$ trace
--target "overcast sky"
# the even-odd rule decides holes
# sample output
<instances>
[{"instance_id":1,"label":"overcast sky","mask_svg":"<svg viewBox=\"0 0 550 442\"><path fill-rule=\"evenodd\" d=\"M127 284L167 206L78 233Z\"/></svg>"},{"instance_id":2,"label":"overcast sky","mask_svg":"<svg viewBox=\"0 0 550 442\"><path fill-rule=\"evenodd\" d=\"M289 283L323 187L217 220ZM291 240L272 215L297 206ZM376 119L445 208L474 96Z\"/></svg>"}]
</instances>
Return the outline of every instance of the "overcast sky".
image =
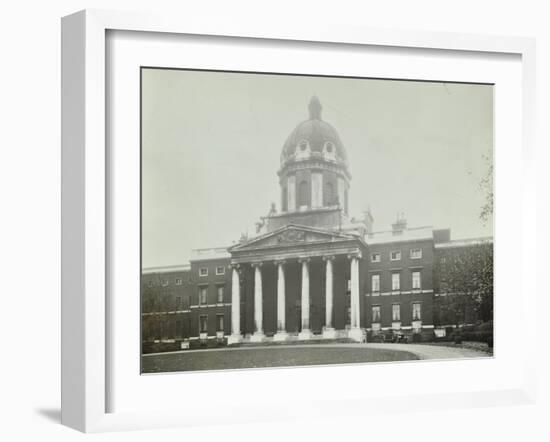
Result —
<instances>
[{"instance_id":1,"label":"overcast sky","mask_svg":"<svg viewBox=\"0 0 550 442\"><path fill-rule=\"evenodd\" d=\"M478 217L485 198L479 183L487 171L486 157L492 157L493 135L493 86L400 81L144 69L142 85L142 246L144 267L182 264L188 261L191 249L229 246L244 232L254 233L254 222L267 213L272 201L280 208L280 191L276 174L284 141L297 124L308 118L307 106L312 95L317 94L323 106L323 119L335 127L345 145L352 175L350 194L350 215L359 217L369 204L374 217L374 230L387 230L398 212L404 212L410 226L450 227L453 239L492 235L492 223L484 226Z\"/></svg>"}]
</instances>

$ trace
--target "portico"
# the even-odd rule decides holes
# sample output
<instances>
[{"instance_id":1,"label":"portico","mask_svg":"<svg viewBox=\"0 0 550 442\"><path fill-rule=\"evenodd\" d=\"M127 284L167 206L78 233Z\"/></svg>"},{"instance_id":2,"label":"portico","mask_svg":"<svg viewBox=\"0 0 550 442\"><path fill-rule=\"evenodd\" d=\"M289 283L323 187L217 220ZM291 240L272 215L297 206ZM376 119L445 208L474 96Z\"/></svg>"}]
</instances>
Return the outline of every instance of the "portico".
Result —
<instances>
[{"instance_id":1,"label":"portico","mask_svg":"<svg viewBox=\"0 0 550 442\"><path fill-rule=\"evenodd\" d=\"M278 342L290 339L309 340L315 337L329 339L346 336L356 341L364 341L364 333L361 327L361 305L359 281L360 262L364 245L357 236L300 226L289 225L266 235L230 248L232 267L232 298L240 304L232 303L231 316L232 332L228 344L238 343L245 339L251 342L261 342L268 338ZM253 324L242 319L241 309L246 313L250 308L252 302ZM265 277L276 278L269 285L276 288L274 292L264 292ZM270 319L276 330L266 330L264 325ZM335 325L335 297L339 315ZM294 281L288 281L287 274L290 270ZM335 262L338 262L337 272L335 276ZM243 298L243 290L249 293ZM293 291L290 297L286 291Z\"/></svg>"}]
</instances>

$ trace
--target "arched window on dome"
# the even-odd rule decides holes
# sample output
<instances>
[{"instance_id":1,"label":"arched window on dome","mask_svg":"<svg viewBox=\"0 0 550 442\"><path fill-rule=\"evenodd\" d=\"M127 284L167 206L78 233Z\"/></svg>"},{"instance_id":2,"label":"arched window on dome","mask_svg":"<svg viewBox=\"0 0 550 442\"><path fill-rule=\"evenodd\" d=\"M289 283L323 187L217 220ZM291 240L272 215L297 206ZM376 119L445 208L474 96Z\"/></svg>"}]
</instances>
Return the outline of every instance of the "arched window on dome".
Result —
<instances>
[{"instance_id":1,"label":"arched window on dome","mask_svg":"<svg viewBox=\"0 0 550 442\"><path fill-rule=\"evenodd\" d=\"M324 204L326 206L331 206L336 205L336 203L334 193L334 188L332 183L328 181L325 185L324 198L325 199Z\"/></svg>"},{"instance_id":2,"label":"arched window on dome","mask_svg":"<svg viewBox=\"0 0 550 442\"><path fill-rule=\"evenodd\" d=\"M300 184L299 182L297 199L298 203L298 207L307 206L309 206L309 200L308 196L309 196L308 182L306 181L301 181Z\"/></svg>"}]
</instances>

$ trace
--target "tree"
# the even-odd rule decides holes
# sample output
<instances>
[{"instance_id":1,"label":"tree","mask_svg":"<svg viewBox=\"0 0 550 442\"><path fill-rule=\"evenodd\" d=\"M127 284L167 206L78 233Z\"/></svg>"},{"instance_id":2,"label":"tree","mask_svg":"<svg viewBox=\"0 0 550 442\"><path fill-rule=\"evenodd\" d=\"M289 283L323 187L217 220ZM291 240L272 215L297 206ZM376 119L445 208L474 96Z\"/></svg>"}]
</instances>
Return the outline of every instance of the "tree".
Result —
<instances>
[{"instance_id":1,"label":"tree","mask_svg":"<svg viewBox=\"0 0 550 442\"><path fill-rule=\"evenodd\" d=\"M439 323L451 323L457 325L464 324L470 315L485 322L493 319L493 242L483 242L471 246L451 249L436 264L434 269L440 295L436 301L438 311L437 318Z\"/></svg>"},{"instance_id":2,"label":"tree","mask_svg":"<svg viewBox=\"0 0 550 442\"><path fill-rule=\"evenodd\" d=\"M487 165L487 170L486 174L483 178L480 183L480 188L485 194L485 202L482 207L480 214L480 218L483 222L485 224L491 220L493 215L494 190L493 189L493 163L492 158L488 156L484 156L484 160L486 161Z\"/></svg>"}]
</instances>

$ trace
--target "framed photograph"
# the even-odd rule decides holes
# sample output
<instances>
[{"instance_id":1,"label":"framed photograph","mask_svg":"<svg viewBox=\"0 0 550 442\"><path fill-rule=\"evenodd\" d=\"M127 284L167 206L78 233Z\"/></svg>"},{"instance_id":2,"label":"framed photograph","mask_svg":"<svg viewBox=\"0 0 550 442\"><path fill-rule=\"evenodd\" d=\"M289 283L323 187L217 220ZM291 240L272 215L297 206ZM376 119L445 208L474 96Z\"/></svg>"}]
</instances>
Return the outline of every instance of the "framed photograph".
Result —
<instances>
[{"instance_id":1,"label":"framed photograph","mask_svg":"<svg viewBox=\"0 0 550 442\"><path fill-rule=\"evenodd\" d=\"M62 19L63 72L62 303L62 422L85 432L223 423L392 411L397 396L401 407L424 409L532 402L535 388L533 348L520 337L536 328L527 312L536 304L534 281L528 277L528 263L535 255L533 152L534 43L530 39L347 28L343 26L274 26L233 22L222 25L202 21L103 11L83 11Z\"/></svg>"}]
</instances>

